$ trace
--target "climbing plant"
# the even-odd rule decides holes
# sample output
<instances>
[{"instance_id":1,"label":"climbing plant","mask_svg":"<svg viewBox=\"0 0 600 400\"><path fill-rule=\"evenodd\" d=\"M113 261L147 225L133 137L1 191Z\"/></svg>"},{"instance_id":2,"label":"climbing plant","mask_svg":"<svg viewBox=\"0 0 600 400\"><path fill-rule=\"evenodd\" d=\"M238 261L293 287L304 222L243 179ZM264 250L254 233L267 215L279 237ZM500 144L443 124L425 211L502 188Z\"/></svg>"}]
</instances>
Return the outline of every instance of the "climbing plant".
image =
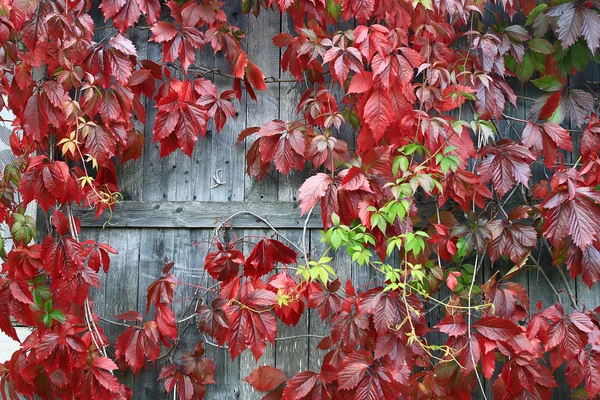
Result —
<instances>
[{"instance_id":1,"label":"climbing plant","mask_svg":"<svg viewBox=\"0 0 600 400\"><path fill-rule=\"evenodd\" d=\"M303 215L321 209L324 251L307 248L306 231L299 245L272 229L272 235L259 238L234 237L235 216L218 224L204 266L216 283L210 288L179 280L167 262L161 277L147 288L146 318L136 309L117 316L97 315L89 290L100 285L99 274L110 273L112 246L79 238L80 225L71 208L87 206L107 215L121 200L116 174L117 165L140 158L146 141L159 142L162 158L179 150L189 156L212 123L218 133L233 116L242 95L253 99L283 78L265 76L244 50L245 32L229 24L218 0L101 0L0 0L0 106L13 112L11 147L17 159L4 169L0 189L0 217L11 233L0 241L0 331L18 341L13 321L32 328L10 360L0 365L0 392L5 400L37 396L43 399L130 399L132 392L117 379L121 371L140 372L149 362L158 363L166 391L183 400L202 398L214 380L215 364L203 354L205 345L223 347L235 358L248 349L257 360L277 338L278 321L293 327L311 307L330 329L317 348L327 351L319 371L302 371L292 377L271 366L258 367L245 379L268 399L468 399L491 380L494 399L548 399L557 385L552 372L564 365L567 382L578 398L595 398L600 392L600 314L577 301L568 278L580 278L591 288L600 278L600 120L597 116L597 84L584 81L582 70L597 63L600 44L600 3L595 0L520 1L438 0L243 0L243 11L255 15L273 9L292 17L295 30L273 36L273 44L282 49L281 65L302 92L296 120L277 120L239 132L239 141L251 143L247 155L247 174L261 180L273 167L283 175L295 170L309 174L298 193ZM531 267L545 278L558 303L531 306L527 290L510 278ZM331 257L340 250L379 278L360 288L339 280ZM129 34L149 28L152 43L162 48L162 59L142 60ZM526 119L514 117L522 99L514 91L523 84L537 88ZM47 214L48 230L42 238L25 208L33 201ZM172 306L182 285L193 286L194 296L177 316ZM227 71L202 66L206 52L220 53L230 65ZM546 274L556 267L566 288L567 305ZM109 25L100 40L91 14L98 6ZM196 348L182 349L181 333L189 328L198 330ZM483 263L505 267L485 282L477 282ZM110 343L99 320L122 326L122 333ZM445 310L445 316L432 327L425 322L426 311L434 307ZM342 140L341 129L356 131L356 146ZM447 337L444 343L431 342L427 333L435 330ZM546 179L533 181L532 167L544 168ZM216 75L230 80L229 87L217 87L211 79ZM146 118L145 99L157 109L155 119ZM539 262L540 250L552 255L552 266ZM151 125L153 138L144 138L140 125ZM345 21L354 21L354 28L340 28Z\"/></svg>"}]
</instances>

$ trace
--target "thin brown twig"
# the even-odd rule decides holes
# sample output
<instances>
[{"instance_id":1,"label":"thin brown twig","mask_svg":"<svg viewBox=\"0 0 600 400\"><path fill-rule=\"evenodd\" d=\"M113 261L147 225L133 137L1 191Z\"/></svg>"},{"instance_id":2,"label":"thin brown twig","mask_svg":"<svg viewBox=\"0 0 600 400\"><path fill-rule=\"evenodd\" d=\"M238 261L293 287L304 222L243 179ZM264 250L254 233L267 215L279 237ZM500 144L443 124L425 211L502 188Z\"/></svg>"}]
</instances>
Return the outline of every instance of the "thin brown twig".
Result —
<instances>
[{"instance_id":1,"label":"thin brown twig","mask_svg":"<svg viewBox=\"0 0 600 400\"><path fill-rule=\"evenodd\" d=\"M562 300L557 290L554 286L549 278L537 260L530 254L529 257L530 259L536 267L538 272L542 275L550 287L551 290L557 299L558 303L562 305Z\"/></svg>"},{"instance_id":2,"label":"thin brown twig","mask_svg":"<svg viewBox=\"0 0 600 400\"><path fill-rule=\"evenodd\" d=\"M565 286L566 290L569 295L571 305L575 310L579 309L576 302L573 300L575 296L571 288L568 280L565 275L561 265L557 265L556 267L558 271L561 280ZM553 258L553 252L546 238L542 236L542 243L551 257Z\"/></svg>"}]
</instances>

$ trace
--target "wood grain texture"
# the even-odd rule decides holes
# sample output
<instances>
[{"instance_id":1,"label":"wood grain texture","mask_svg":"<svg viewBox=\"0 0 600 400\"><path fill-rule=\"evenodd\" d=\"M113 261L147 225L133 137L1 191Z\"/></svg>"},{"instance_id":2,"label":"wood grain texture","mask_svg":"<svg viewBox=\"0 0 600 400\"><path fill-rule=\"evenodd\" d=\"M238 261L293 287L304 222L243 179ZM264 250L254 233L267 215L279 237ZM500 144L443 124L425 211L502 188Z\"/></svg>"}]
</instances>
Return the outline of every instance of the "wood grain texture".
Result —
<instances>
[{"instance_id":1,"label":"wood grain texture","mask_svg":"<svg viewBox=\"0 0 600 400\"><path fill-rule=\"evenodd\" d=\"M251 212L263 217L276 228L303 228L305 218L301 216L299 206L295 203L207 202L171 202L148 201L144 202L123 202L116 206L111 217L105 215L96 220L94 210L80 209L74 210L74 214L81 219L82 226L112 229L125 228L214 228L216 224L238 213ZM254 215L239 215L231 221L237 228L263 228L268 226ZM321 215L316 209L312 214L308 224L308 228L322 228Z\"/></svg>"},{"instance_id":2,"label":"wood grain texture","mask_svg":"<svg viewBox=\"0 0 600 400\"><path fill-rule=\"evenodd\" d=\"M159 145L152 142L152 130L156 113L153 100L146 100L147 123L144 129L146 140L142 159L117 168L122 192L126 201L116 206L109 225L105 215L96 221L93 211L81 209L76 211L84 227L82 238L93 238L112 245L121 253L115 257L108 275L101 274L102 289L93 291L96 311L107 318L128 310L145 311L147 286L160 276L165 258L176 261L175 272L182 281L207 287L216 283L203 270L204 259L209 249L207 243L216 223L238 212L249 211L266 218L273 226L291 239L300 243L304 221L297 203L298 188L311 171L296 172L284 177L273 169L262 182L246 177L244 156L252 142L250 138L239 146L234 145L238 135L245 127L258 126L277 118L288 121L295 120L297 101L306 88L297 83L269 83L267 92L258 92L258 103L243 97L241 103L235 103L239 115L229 120L221 133L217 134L212 123L206 139L199 139L191 159L179 151L161 160L159 156ZM262 12L259 18L241 13L241 2L226 2L225 8L229 22L248 32L243 44L251 60L259 66L266 76L289 78L279 67L281 51L273 45L271 38L280 31L295 32L291 19L276 12ZM205 354L215 362L217 385L208 385L206 398L210 400L257 399L261 396L242 380L257 366L249 352L232 361L228 350L207 345ZM320 338L301 337L277 341L274 347L268 347L258 365L274 365L281 368L289 378L302 369L319 370L325 352L317 349ZM134 391L135 399L167 399L165 390L157 379L160 367L151 365L137 376L126 375L123 379ZM316 310L307 310L296 327L279 326L279 338L309 334L324 336L329 334L330 326L320 318ZM371 270L354 265L342 250L331 263L343 285L349 279L357 286L368 284L376 275ZM535 270L525 269L513 279L529 290L532 306L541 299L546 307L555 301L547 283ZM511 115L525 120L529 117L530 98L538 96L532 87L521 88L520 83L510 81L519 96L517 106L506 110ZM159 45L147 41L149 30L137 30L130 35L140 54L156 61L162 57ZM320 241L321 218L318 206L308 223L309 247L314 257L321 255L324 248ZM264 234L267 225L252 215L239 215L233 222L239 234ZM578 280L573 286L586 305L592 309L600 303L600 292L595 288L590 289ZM214 56L208 46L204 52L198 52L197 65L229 69L221 55ZM518 140L524 125L511 121L497 124L502 136ZM190 349L202 338L193 322L182 338L182 347ZM541 256L540 263L558 289L565 288L547 256ZM556 373L561 388L555 391L554 399L566 400L570 391L560 373ZM485 265L480 275L485 280L498 271L507 272L507 265ZM219 92L230 89L233 83L229 78L207 75L218 87ZM436 211L433 203L419 204L419 217L425 221ZM336 137L346 140L350 147L355 147L355 132L345 127ZM113 340L124 328L102 323L107 335ZM432 326L442 317L445 311L440 306L426 318ZM533 181L545 178L544 164L538 161L534 167ZM193 297L195 290L189 287L178 287L176 298ZM212 177L219 168L224 185L210 189L215 183ZM469 107L463 107L460 119L471 120L474 116ZM599 81L599 69L584 74L591 81ZM106 25L98 9L93 17L98 26ZM433 334L430 339L435 343L444 341L444 334ZM491 384L486 382L487 399L492 399ZM339 29L351 29L355 22L349 21ZM96 39L111 34L113 30L104 30ZM510 201L521 201L518 191ZM181 305L174 305L175 311L182 312ZM335 95L340 101L342 93L336 91ZM177 350L174 362L183 351ZM578 138L575 134L574 143L577 148ZM479 393L473 399L483 399ZM213 301L210 294L205 302ZM448 294L440 293L440 300Z\"/></svg>"},{"instance_id":3,"label":"wood grain texture","mask_svg":"<svg viewBox=\"0 0 600 400\"><path fill-rule=\"evenodd\" d=\"M263 10L257 18L250 16L247 35L248 51L248 59L256 64L263 72L264 76L279 76L279 63L280 51L272 42L272 37L280 32L280 15L278 11L272 11L268 12ZM249 99L246 106L246 127L261 126L270 121L280 118L279 88L278 84L267 84L269 91L257 92L257 103ZM245 200L250 201L277 201L278 182L279 174L273 166L262 182L250 177L245 177ZM255 139L251 137L244 140L247 152Z\"/></svg>"}]
</instances>

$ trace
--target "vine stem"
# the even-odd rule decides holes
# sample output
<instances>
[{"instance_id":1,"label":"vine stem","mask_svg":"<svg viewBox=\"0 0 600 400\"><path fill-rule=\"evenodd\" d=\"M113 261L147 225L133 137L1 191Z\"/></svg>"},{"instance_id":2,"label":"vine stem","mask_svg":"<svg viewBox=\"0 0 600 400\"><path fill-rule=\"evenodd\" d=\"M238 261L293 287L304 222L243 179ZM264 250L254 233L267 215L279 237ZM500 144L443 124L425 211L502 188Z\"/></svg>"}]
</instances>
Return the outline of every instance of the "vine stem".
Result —
<instances>
[{"instance_id":1,"label":"vine stem","mask_svg":"<svg viewBox=\"0 0 600 400\"><path fill-rule=\"evenodd\" d=\"M561 280L565 286L571 305L575 310L579 310L577 303L574 299L576 298L571 289L569 282L566 277L560 265L558 265L557 268ZM547 251L552 259L554 254L546 238L542 234L541 240L542 244ZM529 206L529 202L525 193L524 190L521 190L521 195L526 205ZM558 293L550 282L548 278L546 278L551 287L555 293ZM539 264L536 259L535 263L539 266ZM539 270L543 272L541 266L540 266Z\"/></svg>"},{"instance_id":2,"label":"vine stem","mask_svg":"<svg viewBox=\"0 0 600 400\"><path fill-rule=\"evenodd\" d=\"M86 297L84 304L84 314L85 320L88 326L89 331L94 344L98 350L104 357L108 357L105 347L107 346L104 342L94 321L93 316L89 302L89 297ZM67 216L68 216L69 228L72 237L79 241L77 230L73 215L72 210L70 206L66 206ZM111 370L111 374L113 373Z\"/></svg>"},{"instance_id":3,"label":"vine stem","mask_svg":"<svg viewBox=\"0 0 600 400\"><path fill-rule=\"evenodd\" d=\"M556 267L560 276L561 280L565 286L567 293L568 293L571 305L575 310L579 310L577 303L573 300L575 296L571 288L568 280L565 275L561 265L557 265ZM546 238L542 236L542 242L544 246L548 252L553 259L553 252Z\"/></svg>"},{"instance_id":4,"label":"vine stem","mask_svg":"<svg viewBox=\"0 0 600 400\"><path fill-rule=\"evenodd\" d=\"M479 253L477 253L475 260L475 268L473 274L472 280L469 288L468 297L467 320L467 331L469 342L469 351L475 374L484 399L488 400L484 389L482 380L477 370L477 366L475 362L475 358L473 353L473 349L471 344L472 336L471 331L472 323L471 300L474 285L475 281L475 277L479 269L480 260L479 257ZM480 259L483 260L483 257Z\"/></svg>"},{"instance_id":5,"label":"vine stem","mask_svg":"<svg viewBox=\"0 0 600 400\"><path fill-rule=\"evenodd\" d=\"M550 287L551 290L557 299L558 303L562 305L562 300L558 292L545 272L537 260L530 254L529 257L537 268L538 272L540 272Z\"/></svg>"},{"instance_id":6,"label":"vine stem","mask_svg":"<svg viewBox=\"0 0 600 400\"><path fill-rule=\"evenodd\" d=\"M218 225L215 229L215 236L218 237L218 231L222 229L225 224L229 222L236 217L242 215L250 215L258 219L262 222L266 224L274 233L282 238L297 250L304 256L305 260L308 260L307 253L295 243L285 236L280 233L267 219L253 212L249 211L240 211L230 216Z\"/></svg>"},{"instance_id":7,"label":"vine stem","mask_svg":"<svg viewBox=\"0 0 600 400\"><path fill-rule=\"evenodd\" d=\"M282 341L299 339L308 338L322 339L325 337L324 336L312 334L305 334L303 335L298 335L286 337L279 337L275 338L275 341ZM228 349L230 348L226 345L220 345L212 342L208 340L209 339L205 336L204 335L205 342L204 340L204 344L217 348L222 349Z\"/></svg>"},{"instance_id":8,"label":"vine stem","mask_svg":"<svg viewBox=\"0 0 600 400\"><path fill-rule=\"evenodd\" d=\"M137 326L124 323L122 323L108 319L97 314L98 319L102 321L113 325L127 327L127 328Z\"/></svg>"},{"instance_id":9,"label":"vine stem","mask_svg":"<svg viewBox=\"0 0 600 400\"><path fill-rule=\"evenodd\" d=\"M308 224L309 221L315 206L314 206L308 211L303 227L302 239L303 249L303 254L305 261L305 262L308 266L308 261L307 254L308 254L306 242L306 236Z\"/></svg>"}]
</instances>

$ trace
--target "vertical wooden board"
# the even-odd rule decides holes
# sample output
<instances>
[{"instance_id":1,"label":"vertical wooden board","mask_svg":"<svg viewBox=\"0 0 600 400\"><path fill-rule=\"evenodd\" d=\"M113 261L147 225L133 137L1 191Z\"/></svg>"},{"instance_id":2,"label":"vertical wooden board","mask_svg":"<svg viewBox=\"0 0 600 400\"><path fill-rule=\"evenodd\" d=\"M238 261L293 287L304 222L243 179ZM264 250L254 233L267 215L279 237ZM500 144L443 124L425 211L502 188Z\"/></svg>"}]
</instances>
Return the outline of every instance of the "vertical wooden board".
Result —
<instances>
[{"instance_id":1,"label":"vertical wooden board","mask_svg":"<svg viewBox=\"0 0 600 400\"><path fill-rule=\"evenodd\" d=\"M243 145L236 145L238 135L246 126L246 95L244 94L240 103L234 100L236 113L234 118L227 118L227 122L221 132L217 133L216 129L212 128L212 152L209 169L211 176L217 175L217 170L221 170L220 179L226 183L210 190L210 199L214 201L244 201L244 179L245 154ZM224 9L229 24L237 27L246 32L248 28L248 15L242 13L242 2L225 2ZM214 81L220 93L233 87L233 81L229 78L215 76ZM222 54L218 53L215 59L215 68L225 71L229 71L229 64ZM211 186L215 183L213 179Z\"/></svg>"},{"instance_id":2,"label":"vertical wooden board","mask_svg":"<svg viewBox=\"0 0 600 400\"><path fill-rule=\"evenodd\" d=\"M158 229L143 229L140 250L138 305L140 312L145 315L147 299L147 287L153 282L161 276L163 268L165 264L165 259L172 262L175 252L175 245L174 240L175 234L175 230ZM135 382L134 399L166 399L166 392L161 383L157 381L160 368L150 362L147 367L139 374ZM154 318L155 313L151 306L150 314L144 319ZM161 354L165 353L167 349L163 348Z\"/></svg>"},{"instance_id":3,"label":"vertical wooden board","mask_svg":"<svg viewBox=\"0 0 600 400\"><path fill-rule=\"evenodd\" d=\"M599 306L600 306L600 290L598 284L594 285L590 289L583 281L580 276L575 279L576 293L577 297L588 309L592 310ZM581 82L585 82L585 86L580 88L590 92L590 85L594 85L597 94L600 80L600 68L596 65L587 67L582 76L577 78L579 85L573 81L568 83L573 84L577 87L581 85ZM573 122L570 125L575 156L579 156L580 152L581 127L576 126Z\"/></svg>"},{"instance_id":4,"label":"vertical wooden board","mask_svg":"<svg viewBox=\"0 0 600 400\"><path fill-rule=\"evenodd\" d=\"M352 279L352 271L351 260L347 253L342 250L335 254L333 260L331 265L341 283L343 289L348 280ZM320 336L328 336L331 332L331 328L328 320L322 321L317 309L311 309L309 315L309 334ZM311 337L309 340L309 369L316 372L320 371L322 360L327 351L316 349L321 339L317 337ZM321 236L319 230L311 230L310 235L310 245L311 247L310 258L318 260L322 255L326 249L326 245L320 242Z\"/></svg>"},{"instance_id":5,"label":"vertical wooden board","mask_svg":"<svg viewBox=\"0 0 600 400\"><path fill-rule=\"evenodd\" d=\"M513 266L506 266L496 265L492 265L490 260L486 258L482 266L481 275L483 280L482 283L486 283L493 275L500 271L499 278L505 275ZM529 291L529 270L524 266L523 269L517 274L510 279L510 281L521 285L527 291ZM484 384L485 392L487 399L493 399L492 386L496 376L498 375L501 366L498 362L496 365L496 372L490 381L481 376L485 379ZM477 395L477 399L485 399L478 391Z\"/></svg>"},{"instance_id":6,"label":"vertical wooden board","mask_svg":"<svg viewBox=\"0 0 600 400\"><path fill-rule=\"evenodd\" d=\"M590 288L586 283L584 283L580 276L575 279L576 285L576 295L579 301L589 310L593 310L600 305L600 287L598 283L597 283ZM580 304L580 309L582 308Z\"/></svg>"},{"instance_id":7,"label":"vertical wooden board","mask_svg":"<svg viewBox=\"0 0 600 400\"><path fill-rule=\"evenodd\" d=\"M214 123L211 119L208 126L207 133L205 138L200 137L196 143L190 162L190 168L179 172L184 174L189 181L191 186L191 192L188 200L197 201L209 201L211 198L211 191L210 187L214 184L209 166L212 158L212 146L214 127ZM204 51L197 56L195 66L211 68L215 68L215 56L211 47L207 45ZM206 79L214 80L212 76L206 75Z\"/></svg>"},{"instance_id":8,"label":"vertical wooden board","mask_svg":"<svg viewBox=\"0 0 600 400\"><path fill-rule=\"evenodd\" d=\"M124 200L129 200L138 201L142 199L144 188L143 184L144 160L144 153L136 162L131 160L117 167L117 181ZM129 37L136 47L138 56L142 59L148 58L148 50L150 34L150 30L146 29L136 29L130 29ZM138 121L135 124L135 129L144 133L145 131L144 125ZM144 96L141 101L147 110L149 100Z\"/></svg>"},{"instance_id":9,"label":"vertical wooden board","mask_svg":"<svg viewBox=\"0 0 600 400\"><path fill-rule=\"evenodd\" d=\"M146 124L144 130L145 138L143 172L143 189L142 200L189 200L193 197L190 182L184 172L191 170L191 159L180 150L177 150L165 158L160 158L160 146L159 142L153 143L153 130L157 113L156 105L154 99L147 99L146 108ZM155 61L162 61L162 45L148 41L147 48L148 59ZM174 78L181 78L180 72L171 67L171 73ZM167 8L163 8L162 19L171 16Z\"/></svg>"},{"instance_id":10,"label":"vertical wooden board","mask_svg":"<svg viewBox=\"0 0 600 400\"><path fill-rule=\"evenodd\" d=\"M259 17L249 16L247 36L248 51L248 59L256 64L263 72L265 77L273 76L278 78L279 70L280 50L272 42L272 38L280 32L280 15L278 11L269 11L261 10ZM246 116L246 127L261 126L272 120L280 118L279 107L279 88L278 84L269 83L269 91L257 92L258 101L248 100L246 106L247 118ZM245 199L249 201L276 201L278 192L277 186L279 173L272 167L268 174L261 182L256 179L246 176L245 181ZM245 141L245 151L247 152L255 139L248 137Z\"/></svg>"},{"instance_id":11,"label":"vertical wooden board","mask_svg":"<svg viewBox=\"0 0 600 400\"><path fill-rule=\"evenodd\" d=\"M174 252L171 259L175 263L171 271L177 278L179 282L194 284L191 277L192 273L191 268L190 261L192 249L192 241L189 229L178 229L173 230L174 238ZM194 309L193 300L195 293L195 288L184 284L179 284L176 288L172 308L175 314L175 320L178 321L189 315L189 311L184 315L185 310ZM198 341L199 336L192 325L193 321L190 321L190 325L187 325L188 321L176 325L180 336L181 340L175 353L174 362L179 362L181 356L188 351L193 351L195 343L194 338ZM183 326L187 326L186 333L182 332Z\"/></svg>"},{"instance_id":12,"label":"vertical wooden board","mask_svg":"<svg viewBox=\"0 0 600 400\"><path fill-rule=\"evenodd\" d=\"M144 128L145 143L143 151L144 158L143 171L143 192L141 198L143 200L168 200L168 187L164 186L169 183L167 175L167 183L163 181L165 177L162 173L162 166L165 162L160 160L160 146L158 142L153 143L153 129L157 113L155 106L155 101L152 99L146 99L146 124ZM162 56L161 45L153 42L148 42L148 59L153 60L161 60Z\"/></svg>"},{"instance_id":13,"label":"vertical wooden board","mask_svg":"<svg viewBox=\"0 0 600 400\"><path fill-rule=\"evenodd\" d=\"M229 352L226 348L219 348L213 345L205 344L205 356L212 360L216 367L215 377L216 385L208 385L206 399L213 400L218 400L233 399L237 398L239 391L239 358L232 362ZM206 255L215 248L209 246L209 241L213 234L213 230L201 230L197 229L191 231L191 238L193 243L197 243L192 249L190 256L190 282L209 288L217 283L204 269L204 263ZM192 326L190 335L194 336L196 340L200 339L205 341L205 338L199 336L199 332L196 326ZM204 300L205 304L211 305L214 296L211 292Z\"/></svg>"},{"instance_id":14,"label":"vertical wooden board","mask_svg":"<svg viewBox=\"0 0 600 400\"><path fill-rule=\"evenodd\" d=\"M139 271L139 263L141 234L141 230L111 230L107 242L120 253L111 257L111 267L105 279L104 294L105 301L104 310L104 317L110 320L115 320L114 316L127 311L138 309ZM106 323L104 331L109 341L113 343L116 339L126 328ZM133 388L135 379L132 373L128 370L121 379L128 387Z\"/></svg>"},{"instance_id":15,"label":"vertical wooden board","mask_svg":"<svg viewBox=\"0 0 600 400\"><path fill-rule=\"evenodd\" d=\"M283 121L290 122L297 120L301 117L297 112L297 107L302 94L308 88L306 83L292 82L281 82L279 85L279 116ZM305 167L303 171L292 170L287 176L279 175L278 182L278 201L298 201L298 190L301 185L311 174L309 167ZM293 20L290 15L286 14L281 16L281 31L290 33L295 36ZM280 75L281 79L294 79L292 75L288 72L284 72L280 66ZM280 54L282 57L284 49L280 49Z\"/></svg>"},{"instance_id":16,"label":"vertical wooden board","mask_svg":"<svg viewBox=\"0 0 600 400\"><path fill-rule=\"evenodd\" d=\"M242 400L257 400L262 398L265 394L255 390L253 387L244 380L248 375L258 367L267 365L272 366L276 364L276 354L275 347L268 343L259 361L255 359L250 349L245 350L239 357L240 362L239 377L240 381L239 385L239 398ZM262 230L244 230L244 237L250 242L257 243L264 236L270 237L270 231ZM247 255L252 251L253 245L249 243L245 243L243 253ZM263 277L263 280L267 281L268 277Z\"/></svg>"},{"instance_id":17,"label":"vertical wooden board","mask_svg":"<svg viewBox=\"0 0 600 400\"><path fill-rule=\"evenodd\" d=\"M538 302L542 300L542 309L547 308L557 303L557 299L551 290L548 283L536 269L532 268L529 272L529 292L532 308L532 312L535 312L535 307ZM566 312L570 312L569 300L568 296L562 293L561 290L565 292L565 288L559 277L556 267L552 267L552 262L550 257L545 252L540 259L540 264L548 276L553 285L560 294L563 306ZM554 377L559 387L553 390L553 399L569 399L571 391L565 377L566 369L564 366L554 371Z\"/></svg>"},{"instance_id":18,"label":"vertical wooden board","mask_svg":"<svg viewBox=\"0 0 600 400\"><path fill-rule=\"evenodd\" d=\"M309 332L309 311L306 307L303 314L296 326L288 326L279 321L278 334L278 339L275 346L276 356L276 362L275 366L284 372L289 379L299 372L307 370L310 349L309 346L309 340L306 336ZM302 243L302 230L286 230L280 232L291 240L298 244ZM286 271L290 276L294 277L296 271L292 270ZM302 256L298 253L298 262L304 263ZM305 301L301 296L297 301ZM285 340L279 340L279 338L290 338ZM284 272L284 270L280 270L276 272Z\"/></svg>"},{"instance_id":19,"label":"vertical wooden board","mask_svg":"<svg viewBox=\"0 0 600 400\"><path fill-rule=\"evenodd\" d=\"M100 282L100 287L91 287L89 293L93 301L93 311L100 316L105 316L105 298L106 274L101 270L98 275ZM95 229L90 229L82 228L79 238L80 242L87 240L93 240L99 243L107 243L108 245L109 238L106 231ZM104 330L106 326L104 322L100 321L99 324ZM38 229L38 236L39 234L39 227Z\"/></svg>"},{"instance_id":20,"label":"vertical wooden board","mask_svg":"<svg viewBox=\"0 0 600 400\"><path fill-rule=\"evenodd\" d=\"M350 154L352 154L352 149L356 148L356 142L357 132L353 129L349 123L344 123L339 131L333 131L335 132L334 136L347 142ZM346 93L339 83L335 83L332 89L332 93L335 97L337 101L340 112L344 107L342 100ZM345 21L338 24L337 29L338 30L343 32L347 30L353 30L356 25L356 20L353 19ZM331 79L330 74L326 76L326 86L327 88ZM332 68L331 63L327 67Z\"/></svg>"}]
</instances>

